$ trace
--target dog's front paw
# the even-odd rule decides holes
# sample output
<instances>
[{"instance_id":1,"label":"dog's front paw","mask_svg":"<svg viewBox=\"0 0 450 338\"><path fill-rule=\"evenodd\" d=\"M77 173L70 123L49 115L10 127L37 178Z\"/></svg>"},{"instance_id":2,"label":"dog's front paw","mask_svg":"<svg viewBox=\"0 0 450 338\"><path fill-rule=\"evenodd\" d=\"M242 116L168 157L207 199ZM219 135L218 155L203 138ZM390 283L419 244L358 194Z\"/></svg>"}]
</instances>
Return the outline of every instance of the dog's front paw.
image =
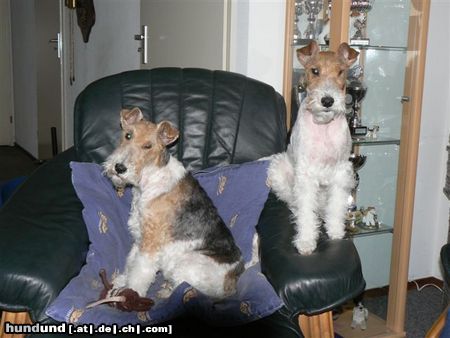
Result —
<instances>
[{"instance_id":1,"label":"dog's front paw","mask_svg":"<svg viewBox=\"0 0 450 338\"><path fill-rule=\"evenodd\" d=\"M301 255L309 255L313 253L317 246L317 244L315 240L304 240L300 239L296 241L295 240L294 244L296 248Z\"/></svg>"},{"instance_id":2,"label":"dog's front paw","mask_svg":"<svg viewBox=\"0 0 450 338\"><path fill-rule=\"evenodd\" d=\"M118 289L122 288L126 286L126 282L127 278L125 274L119 274L114 278L112 282L113 286L114 289Z\"/></svg>"}]
</instances>

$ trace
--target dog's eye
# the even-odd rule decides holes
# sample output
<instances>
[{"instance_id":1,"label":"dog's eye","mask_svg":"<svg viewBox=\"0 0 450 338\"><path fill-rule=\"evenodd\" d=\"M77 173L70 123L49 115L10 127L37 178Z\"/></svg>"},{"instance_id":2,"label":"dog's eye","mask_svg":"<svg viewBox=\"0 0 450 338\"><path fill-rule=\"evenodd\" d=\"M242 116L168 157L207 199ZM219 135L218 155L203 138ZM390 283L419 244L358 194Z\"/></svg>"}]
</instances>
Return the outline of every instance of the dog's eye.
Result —
<instances>
[{"instance_id":1,"label":"dog's eye","mask_svg":"<svg viewBox=\"0 0 450 338\"><path fill-rule=\"evenodd\" d=\"M314 75L319 76L320 72L319 73L319 69L315 68L312 68L311 71Z\"/></svg>"},{"instance_id":2,"label":"dog's eye","mask_svg":"<svg viewBox=\"0 0 450 338\"><path fill-rule=\"evenodd\" d=\"M132 133L131 132L127 132L125 135L125 139L130 140L132 139Z\"/></svg>"},{"instance_id":3,"label":"dog's eye","mask_svg":"<svg viewBox=\"0 0 450 338\"><path fill-rule=\"evenodd\" d=\"M142 148L145 149L151 149L152 148L152 144L151 143L147 143L143 145Z\"/></svg>"},{"instance_id":4,"label":"dog's eye","mask_svg":"<svg viewBox=\"0 0 450 338\"><path fill-rule=\"evenodd\" d=\"M344 70L340 70L339 72L339 76L341 76L344 72Z\"/></svg>"}]
</instances>

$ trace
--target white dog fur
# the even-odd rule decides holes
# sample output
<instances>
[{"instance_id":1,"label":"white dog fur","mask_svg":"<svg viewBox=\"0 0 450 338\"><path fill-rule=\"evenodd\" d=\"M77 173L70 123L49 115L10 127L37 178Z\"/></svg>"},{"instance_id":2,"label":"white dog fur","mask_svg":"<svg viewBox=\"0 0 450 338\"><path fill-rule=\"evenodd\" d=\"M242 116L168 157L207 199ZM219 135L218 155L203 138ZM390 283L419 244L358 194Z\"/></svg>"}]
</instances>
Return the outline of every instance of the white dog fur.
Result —
<instances>
[{"instance_id":1,"label":"white dog fur","mask_svg":"<svg viewBox=\"0 0 450 338\"><path fill-rule=\"evenodd\" d=\"M341 44L337 53L327 52L320 52L316 42L312 43L296 52L307 73L307 95L301 104L296 122L293 127L287 151L274 156L269 167L269 178L273 190L279 198L287 203L293 214L296 225L296 234L292 242L301 254L311 254L316 248L321 224L323 219L329 238L334 239L344 238L345 232L345 218L348 197L354 185L354 177L351 163L349 159L352 141L345 115L345 84L346 70L356 59L358 53L345 44Z\"/></svg>"}]
</instances>

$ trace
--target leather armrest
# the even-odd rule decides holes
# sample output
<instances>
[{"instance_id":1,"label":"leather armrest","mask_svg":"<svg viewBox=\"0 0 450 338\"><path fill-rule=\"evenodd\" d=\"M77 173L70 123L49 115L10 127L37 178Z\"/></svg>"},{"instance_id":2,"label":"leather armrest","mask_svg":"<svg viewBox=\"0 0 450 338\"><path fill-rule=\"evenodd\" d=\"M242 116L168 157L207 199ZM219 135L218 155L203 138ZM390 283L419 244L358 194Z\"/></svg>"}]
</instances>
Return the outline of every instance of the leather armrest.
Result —
<instances>
[{"instance_id":1,"label":"leather armrest","mask_svg":"<svg viewBox=\"0 0 450 338\"><path fill-rule=\"evenodd\" d=\"M74 150L70 149L39 167L23 184L4 206L0 211L0 310L13 311L29 311L32 319L36 321L46 320L45 310L71 278L77 275L84 263L89 243L87 232L82 216L82 205L75 193L71 181L71 170L69 166L70 161L76 159Z\"/></svg>"},{"instance_id":2,"label":"leather armrest","mask_svg":"<svg viewBox=\"0 0 450 338\"><path fill-rule=\"evenodd\" d=\"M444 279L447 284L450 284L450 244L446 244L441 248L440 255L441 261L443 269L444 275Z\"/></svg>"},{"instance_id":3,"label":"leather armrest","mask_svg":"<svg viewBox=\"0 0 450 338\"><path fill-rule=\"evenodd\" d=\"M286 204L279 200L271 192L262 213L257 228L260 240L260 249L261 269L280 297L284 302L292 317L302 314L313 315L328 311L358 296L365 289L365 282L362 275L360 259L353 242L349 240L329 240L324 238L320 239L316 250L310 256L303 256L299 254L292 243L292 239L295 234L294 224L291 220L292 215Z\"/></svg>"}]
</instances>

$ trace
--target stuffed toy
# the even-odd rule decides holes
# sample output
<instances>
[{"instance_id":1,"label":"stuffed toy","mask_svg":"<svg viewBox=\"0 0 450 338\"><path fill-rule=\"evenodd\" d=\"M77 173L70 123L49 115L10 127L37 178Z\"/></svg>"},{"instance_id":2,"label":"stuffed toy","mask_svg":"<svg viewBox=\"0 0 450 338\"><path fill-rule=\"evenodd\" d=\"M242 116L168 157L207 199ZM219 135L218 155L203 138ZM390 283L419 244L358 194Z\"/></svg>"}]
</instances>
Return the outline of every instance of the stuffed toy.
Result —
<instances>
[{"instance_id":1,"label":"stuffed toy","mask_svg":"<svg viewBox=\"0 0 450 338\"><path fill-rule=\"evenodd\" d=\"M354 307L353 312L353 318L351 326L353 330L354 329L359 326L364 331L367 327L368 314L368 310L363 306L361 302L359 302L357 306Z\"/></svg>"},{"instance_id":2,"label":"stuffed toy","mask_svg":"<svg viewBox=\"0 0 450 338\"><path fill-rule=\"evenodd\" d=\"M153 300L144 297L140 297L137 292L129 288L116 290L112 290L113 286L108 280L104 269L101 269L99 274L103 284L104 288L100 294L99 300L95 302L88 305L87 308L91 308L101 304L106 303L111 306L123 311L129 312L134 311L140 312L144 311L148 311L154 304Z\"/></svg>"}]
</instances>

